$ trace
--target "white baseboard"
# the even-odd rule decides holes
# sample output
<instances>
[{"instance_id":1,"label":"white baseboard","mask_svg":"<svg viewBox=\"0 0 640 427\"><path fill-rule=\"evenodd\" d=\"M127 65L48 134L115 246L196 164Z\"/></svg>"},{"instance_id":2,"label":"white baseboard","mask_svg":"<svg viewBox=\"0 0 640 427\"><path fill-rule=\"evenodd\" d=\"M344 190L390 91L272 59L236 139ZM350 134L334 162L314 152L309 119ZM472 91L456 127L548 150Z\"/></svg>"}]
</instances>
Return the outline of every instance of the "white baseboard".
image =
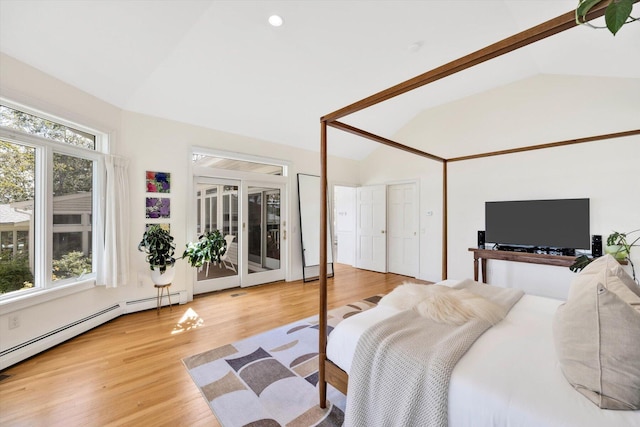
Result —
<instances>
[{"instance_id":1,"label":"white baseboard","mask_svg":"<svg viewBox=\"0 0 640 427\"><path fill-rule=\"evenodd\" d=\"M19 344L0 352L0 370L4 369L90 330L122 315L157 308L157 297L150 297L137 300L117 303L97 312ZM172 305L176 306L187 302L187 291L176 291L170 293ZM169 306L169 301L165 294L162 299L162 306Z\"/></svg>"},{"instance_id":2,"label":"white baseboard","mask_svg":"<svg viewBox=\"0 0 640 427\"><path fill-rule=\"evenodd\" d=\"M125 312L122 304L115 304L100 311L80 319L22 343L6 349L0 352L0 370L4 369L10 366L57 345L67 340L120 316Z\"/></svg>"},{"instance_id":3,"label":"white baseboard","mask_svg":"<svg viewBox=\"0 0 640 427\"><path fill-rule=\"evenodd\" d=\"M124 302L125 310L124 314L126 314L157 308L157 297L148 297L140 299ZM172 305L186 304L187 300L187 295L186 291L175 291L170 293L171 301ZM161 306L165 307L169 305L169 299L166 294L162 297Z\"/></svg>"}]
</instances>

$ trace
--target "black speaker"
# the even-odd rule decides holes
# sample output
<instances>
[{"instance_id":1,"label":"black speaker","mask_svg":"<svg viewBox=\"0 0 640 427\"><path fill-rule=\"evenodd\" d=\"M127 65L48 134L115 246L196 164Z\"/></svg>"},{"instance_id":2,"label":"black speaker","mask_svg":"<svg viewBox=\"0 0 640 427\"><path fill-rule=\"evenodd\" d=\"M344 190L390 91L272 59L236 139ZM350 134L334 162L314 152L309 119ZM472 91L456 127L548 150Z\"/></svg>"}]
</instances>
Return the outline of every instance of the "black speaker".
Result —
<instances>
[{"instance_id":1,"label":"black speaker","mask_svg":"<svg viewBox=\"0 0 640 427\"><path fill-rule=\"evenodd\" d=\"M479 249L484 249L485 247L485 231L478 231L477 240L477 244Z\"/></svg>"},{"instance_id":2,"label":"black speaker","mask_svg":"<svg viewBox=\"0 0 640 427\"><path fill-rule=\"evenodd\" d=\"M593 235L592 238L592 247L591 251L592 253L592 257L601 257L603 253L602 250L602 236L600 235Z\"/></svg>"}]
</instances>

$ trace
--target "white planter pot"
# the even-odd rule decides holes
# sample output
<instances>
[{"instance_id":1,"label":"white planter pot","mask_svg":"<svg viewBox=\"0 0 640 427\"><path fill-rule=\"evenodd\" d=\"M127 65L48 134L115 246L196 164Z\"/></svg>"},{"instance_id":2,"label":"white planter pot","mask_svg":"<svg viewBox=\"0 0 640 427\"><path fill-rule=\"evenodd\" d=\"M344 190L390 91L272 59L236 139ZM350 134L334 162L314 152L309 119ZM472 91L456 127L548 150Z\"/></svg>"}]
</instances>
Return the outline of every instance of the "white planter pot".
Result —
<instances>
[{"instance_id":1,"label":"white planter pot","mask_svg":"<svg viewBox=\"0 0 640 427\"><path fill-rule=\"evenodd\" d=\"M608 245L606 246L605 247L605 253L610 254L620 261L625 260L628 255L628 252L620 245L614 245L610 246Z\"/></svg>"},{"instance_id":2,"label":"white planter pot","mask_svg":"<svg viewBox=\"0 0 640 427\"><path fill-rule=\"evenodd\" d=\"M151 278L155 285L166 285L172 283L175 276L175 267L171 266L172 267L167 267L166 271L162 274L160 274L159 267L154 267L154 270L151 270Z\"/></svg>"}]
</instances>

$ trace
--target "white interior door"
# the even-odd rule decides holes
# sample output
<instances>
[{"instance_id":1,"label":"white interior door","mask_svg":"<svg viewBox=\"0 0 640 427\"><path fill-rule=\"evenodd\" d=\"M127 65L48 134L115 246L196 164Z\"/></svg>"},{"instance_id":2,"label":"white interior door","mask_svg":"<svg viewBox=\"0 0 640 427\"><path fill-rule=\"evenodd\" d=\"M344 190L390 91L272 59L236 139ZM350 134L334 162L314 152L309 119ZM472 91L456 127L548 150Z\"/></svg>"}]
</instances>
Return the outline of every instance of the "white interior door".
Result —
<instances>
[{"instance_id":1,"label":"white interior door","mask_svg":"<svg viewBox=\"0 0 640 427\"><path fill-rule=\"evenodd\" d=\"M387 247L386 236L386 185L358 187L356 192L357 196L357 222L356 245L356 267L359 268L381 272L387 272L387 255L386 251Z\"/></svg>"},{"instance_id":2,"label":"white interior door","mask_svg":"<svg viewBox=\"0 0 640 427\"><path fill-rule=\"evenodd\" d=\"M356 203L356 187L334 186L335 225L336 247L336 262L356 266L356 218L357 214Z\"/></svg>"},{"instance_id":3,"label":"white interior door","mask_svg":"<svg viewBox=\"0 0 640 427\"><path fill-rule=\"evenodd\" d=\"M388 271L390 272L413 277L417 277L419 256L418 249L418 213L416 195L417 191L415 182L406 184L390 185L388 189Z\"/></svg>"}]
</instances>

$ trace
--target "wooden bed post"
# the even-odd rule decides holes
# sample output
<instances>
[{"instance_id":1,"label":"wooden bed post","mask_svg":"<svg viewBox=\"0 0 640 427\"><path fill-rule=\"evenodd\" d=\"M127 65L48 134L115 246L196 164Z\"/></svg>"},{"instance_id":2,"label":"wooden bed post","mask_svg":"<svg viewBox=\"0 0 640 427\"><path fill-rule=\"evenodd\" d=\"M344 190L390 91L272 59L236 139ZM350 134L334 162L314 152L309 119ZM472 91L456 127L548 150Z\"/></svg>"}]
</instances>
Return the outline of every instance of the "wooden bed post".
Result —
<instances>
[{"instance_id":1,"label":"wooden bed post","mask_svg":"<svg viewBox=\"0 0 640 427\"><path fill-rule=\"evenodd\" d=\"M320 246L319 279L319 355L318 362L319 376L318 383L320 402L320 407L324 409L326 406L326 379L325 368L327 336L327 271L326 267L327 263L327 158L327 121L321 120L321 154L320 158L321 162L320 183Z\"/></svg>"},{"instance_id":2,"label":"wooden bed post","mask_svg":"<svg viewBox=\"0 0 640 427\"><path fill-rule=\"evenodd\" d=\"M443 171L443 199L442 203L443 207L442 212L443 217L442 222L442 272L441 276L442 280L446 280L448 277L448 184L447 179L448 175L447 170L447 160L442 161Z\"/></svg>"}]
</instances>

